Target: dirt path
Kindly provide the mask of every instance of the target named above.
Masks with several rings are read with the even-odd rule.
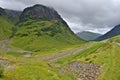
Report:
[[[0,43],[0,47],[5,50],[10,51],[21,53],[31,53],[31,51],[20,50],[11,48],[8,47],[9,43],[10,45],[10,41],[11,40],[7,39],[5,40]]]
[[[89,48],[90,46],[89,47],[85,46],[83,47],[82,47],[75,49],[71,50],[58,53],[45,56],[37,57],[37,59],[49,62],[49,63],[54,62],[62,58],[66,58],[65,57],[73,55],[79,52]]]
[[[119,46],[120,46],[120,43],[115,43]]]
[[[67,51],[61,52],[58,53],[45,56],[41,56],[34,59],[41,60],[49,62],[54,62],[62,58],[73,55],[88,48],[91,46],[86,45],[88,46],[85,46],[71,50]],[[2,41],[0,45],[1,48],[5,50],[10,51],[22,53],[28,53],[23,56],[27,57],[30,57],[30,54],[28,54],[32,52],[31,51],[19,50],[11,48],[8,47],[9,43],[10,45],[10,40],[8,39],[3,41]]]
[[[112,42],[112,43],[117,45],[120,46],[120,43],[118,42]]]

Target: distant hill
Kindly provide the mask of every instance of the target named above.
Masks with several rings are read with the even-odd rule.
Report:
[[[111,30],[105,34],[96,39],[96,41],[99,41],[107,39],[115,36],[120,35],[120,25],[115,26],[112,30]]]
[[[90,41],[95,39],[102,35],[102,34],[90,32],[88,31],[85,31],[77,33],[77,36],[87,41]]]

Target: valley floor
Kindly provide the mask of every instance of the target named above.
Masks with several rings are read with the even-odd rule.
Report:
[[[9,44],[8,46],[9,41],[5,40],[6,41],[1,42],[0,55],[0,62],[4,67],[4,76],[1,77],[0,80],[119,80],[120,78],[120,74],[119,76],[120,70],[119,72],[120,66],[119,60],[120,56],[120,47],[118,43],[98,42],[92,42],[84,44],[83,44],[79,47],[75,48],[71,48],[71,50],[63,51],[57,53],[45,55],[36,56],[31,54],[31,52],[17,49],[15,48],[9,48]],[[16,53],[10,53],[10,51],[14,52]],[[18,54],[19,52],[19,55],[15,55]]]

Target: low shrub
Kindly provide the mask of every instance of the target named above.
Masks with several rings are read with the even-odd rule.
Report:
[[[0,77],[4,76],[3,75],[4,70],[3,66],[0,65]]]

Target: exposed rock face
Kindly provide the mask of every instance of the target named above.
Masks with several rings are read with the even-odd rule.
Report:
[[[20,17],[20,21],[24,21],[28,19],[42,20],[48,20],[61,19],[60,15],[53,9],[42,5],[34,5],[33,7],[29,7],[24,10]]]
[[[6,13],[4,9],[0,7],[0,15],[3,15],[1,16],[6,15]]]
[[[22,11],[17,11],[13,10],[5,9],[6,14],[7,12],[8,17],[14,17],[18,16],[19,17],[21,15]]]
[[[5,9],[5,11],[7,15],[6,16],[12,23],[17,24],[15,23],[19,22],[19,18],[22,12],[23,11],[18,11]]]

